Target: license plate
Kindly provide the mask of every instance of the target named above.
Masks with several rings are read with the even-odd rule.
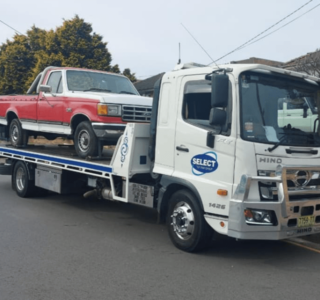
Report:
[[[298,227],[304,227],[313,226],[315,223],[315,216],[306,216],[302,217],[299,217],[298,220]]]

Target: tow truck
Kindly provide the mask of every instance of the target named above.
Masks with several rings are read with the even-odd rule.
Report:
[[[94,195],[99,198],[145,206],[158,211],[158,219],[160,223],[166,222],[170,239],[178,249],[190,252],[198,251],[208,246],[214,233],[240,239],[278,240],[320,233],[320,158],[319,114],[312,126],[299,128],[299,122],[283,124],[283,118],[279,118],[282,108],[280,103],[295,104],[307,99],[315,105],[314,111],[319,113],[320,99],[319,78],[269,66],[254,64],[229,64],[216,67],[201,66],[193,64],[180,64],[172,71],[166,73],[155,85],[151,119],[150,123],[128,123],[115,148],[110,150],[105,149],[99,158],[79,158],[66,146],[35,146],[29,145],[25,148],[16,148],[9,146],[0,146],[0,157],[7,159],[0,169],[1,175],[12,175],[12,187],[20,197],[30,197],[45,190],[63,194],[82,189],[85,197]],[[301,107],[301,119],[305,113]]]

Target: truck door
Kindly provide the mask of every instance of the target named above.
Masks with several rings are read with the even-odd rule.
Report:
[[[216,131],[214,145],[213,149],[207,145],[207,133],[214,130],[209,123],[209,117],[211,106],[211,82],[204,79],[204,75],[183,77],[182,83],[180,91],[179,102],[180,112],[178,112],[176,124],[175,155],[175,163],[173,176],[184,179],[196,188],[201,198],[205,212],[226,216],[229,208],[227,200],[231,197],[232,191],[235,156],[235,136],[232,135],[231,125],[232,109],[232,104],[231,83],[229,89],[229,104],[226,128],[222,128],[220,133]],[[224,197],[217,195],[217,189],[224,189],[228,191],[228,195]]]
[[[63,118],[65,109],[63,85],[62,76],[62,71],[52,71],[49,75],[46,85],[52,86],[52,92],[48,93],[40,92],[38,104],[38,118],[39,131],[48,132],[61,133],[65,133],[66,126],[63,126]]]

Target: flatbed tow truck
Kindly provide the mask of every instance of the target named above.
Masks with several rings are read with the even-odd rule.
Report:
[[[96,196],[103,199],[135,204],[157,209],[159,222],[166,222],[170,238],[175,246],[185,251],[192,252],[202,249],[208,245],[214,232],[239,239],[277,240],[313,234],[320,232],[320,155],[319,116],[315,120],[313,128],[306,132],[299,127],[306,115],[302,107],[300,116],[297,111],[306,100],[313,106],[313,112],[320,112],[320,78],[263,65],[225,65],[218,68],[189,65],[178,65],[173,71],[166,73],[155,85],[151,123],[128,123],[114,150],[104,149],[102,157],[81,159],[74,154],[72,147],[64,146],[28,146],[23,148],[0,145],[0,157],[7,159],[0,167],[0,175],[12,175],[12,187],[20,197],[28,197],[47,190],[63,194],[83,190],[84,196]],[[300,117],[298,121],[289,115],[284,116],[280,112],[283,101],[295,110],[295,118]]]

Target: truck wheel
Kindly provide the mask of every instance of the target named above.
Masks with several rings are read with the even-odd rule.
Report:
[[[14,147],[21,146],[26,146],[28,141],[28,138],[27,131],[23,129],[19,120],[15,118],[11,121],[9,129],[9,137],[11,145],[16,146]]]
[[[98,140],[95,134],[89,121],[82,121],[77,127],[75,131],[74,140],[74,142],[75,150],[78,156],[82,158],[86,158],[88,156],[97,156],[98,154]]]
[[[211,242],[213,231],[204,219],[202,210],[200,208],[196,198],[189,190],[180,190],[173,194],[169,201],[169,205],[167,219],[167,226],[169,235],[171,240],[176,247],[184,251],[191,252],[195,252],[203,249]]]
[[[29,197],[30,196],[34,193],[35,189],[34,181],[29,180],[27,167],[26,166],[24,162],[18,161],[15,165],[13,173],[12,182],[13,189],[16,191],[17,195],[23,198]]]

